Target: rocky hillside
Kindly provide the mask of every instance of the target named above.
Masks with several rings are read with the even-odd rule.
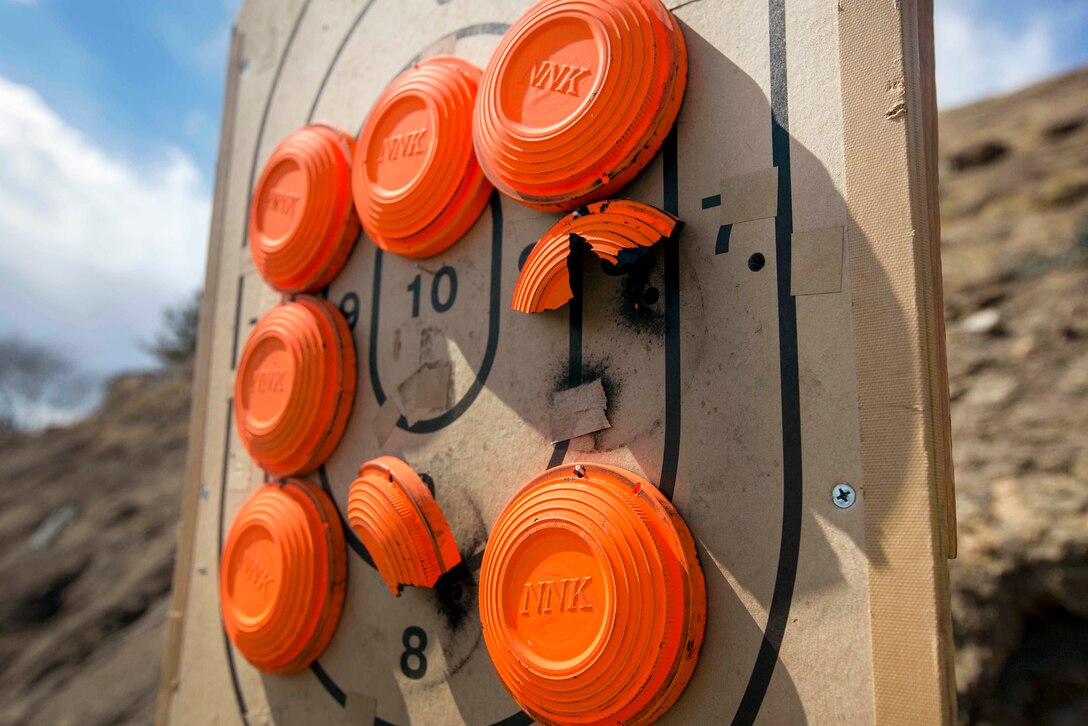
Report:
[[[1088,69],[1016,93],[948,112],[941,117],[941,203],[954,447],[958,484],[960,554],[952,569],[961,719],[982,723],[1088,724]]]
[[[171,579],[188,422],[190,371],[182,367],[158,373],[122,377],[110,385],[98,415],[77,425],[30,435],[0,434],[0,610],[0,723],[80,724],[147,723],[152,722]]]
[[[953,573],[961,721],[976,723],[1088,724],[1088,69],[1015,94],[948,112],[941,118],[944,261],[961,546]],[[0,723],[91,724],[151,722],[158,676],[185,452],[190,372],[185,367],[115,380],[98,414],[83,423],[30,436],[0,433],[0,690]]]

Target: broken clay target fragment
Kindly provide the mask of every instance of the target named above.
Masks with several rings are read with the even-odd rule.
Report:
[[[241,441],[253,459],[273,477],[300,475],[315,471],[334,450],[344,431],[353,404],[356,382],[356,357],[352,335],[342,314],[331,302],[320,298],[303,295],[274,307],[259,320],[245,343],[236,374],[234,393],[234,419]]]
[[[345,540],[333,502],[316,486],[303,480],[289,479],[281,483],[261,486],[241,507],[230,527],[221,558],[219,589],[223,621],[228,636],[246,659],[260,670],[271,673],[294,673],[310,665],[328,645],[336,628],[343,606],[347,576]]]
[[[530,207],[550,211],[569,210],[614,193],[641,171],[657,152],[678,115],[686,85],[687,51],[680,25],[659,0],[544,0],[527,11],[506,33],[485,70],[474,116],[473,139],[483,170],[501,192]]]
[[[349,490],[347,514],[348,522],[370,554],[375,566],[395,596],[399,596],[401,586],[433,587],[440,576],[462,561],[451,531],[436,501],[417,473],[404,461],[392,456],[383,456],[363,464]]]
[[[467,61],[451,56],[437,56],[420,62],[396,78],[378,99],[359,136],[352,172],[352,188],[359,216],[366,233],[381,249],[412,258],[430,257],[450,247],[470,229],[484,209],[493,188],[481,170],[471,143],[472,115],[481,71]]]
[[[677,234],[682,223],[675,216],[646,204],[629,200],[611,200],[591,204],[566,216],[551,228],[534,246],[523,266],[514,288],[512,308],[521,312],[532,313],[561,307],[572,299],[567,263],[571,248],[571,235],[578,236],[601,259],[616,264],[624,250],[652,246]]]
[[[287,294],[316,291],[329,284],[342,269],[358,236],[359,224],[351,198],[351,163],[355,140],[346,132],[324,125],[310,125],[291,133],[274,149],[257,182],[250,207],[248,229],[250,251],[257,269],[270,285]]]
[[[480,612],[486,646],[499,676],[518,704],[534,719],[544,724],[649,724],[674,704],[693,673],[702,642],[706,616],[705,585],[690,532],[670,502],[648,480],[617,467],[586,463],[551,468],[524,485],[500,514],[486,546],[479,582]]]

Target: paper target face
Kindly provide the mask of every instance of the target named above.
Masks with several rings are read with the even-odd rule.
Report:
[[[559,309],[529,314],[512,309],[511,299],[533,247],[566,213],[531,208],[495,190],[468,231],[445,250],[418,260],[381,248],[363,231],[341,272],[316,294],[339,309],[353,340],[357,375],[351,411],[337,447],[308,479],[334,502],[349,556],[344,610],[326,650],[303,672],[275,676],[255,670],[222,634],[216,580],[218,557],[236,511],[268,479],[246,452],[233,421],[235,373],[251,330],[282,297],[262,279],[249,254],[246,223],[253,188],[276,144],[294,130],[318,122],[358,135],[381,93],[406,69],[435,56],[455,56],[482,69],[529,3],[398,0],[329,3],[314,1],[247,5],[240,15],[216,210],[221,243],[210,266],[217,301],[195,553],[174,717],[200,699],[224,721],[517,724],[533,722],[504,687],[485,646],[479,598],[481,568],[495,522],[520,487],[550,467],[579,463],[620,467],[652,483],[675,507],[692,536],[706,587],[706,635],[692,679],[660,723],[696,723],[799,717],[808,699],[827,700],[819,675],[795,679],[782,662],[804,656],[820,613],[835,607],[844,618],[819,624],[821,637],[854,654],[845,666],[862,691],[871,688],[866,629],[849,626],[850,617],[868,617],[861,506],[844,516],[829,501],[803,507],[808,485],[817,497],[837,480],[860,480],[849,295],[841,283],[843,226],[841,125],[836,57],[809,43],[786,43],[807,33],[834,39],[834,8],[802,8],[787,17],[762,3],[676,3],[690,67],[680,114],[643,170],[610,196],[648,204],[683,221],[678,234],[613,263],[580,249],[565,263],[573,300]],[[462,561],[433,588],[407,587],[395,598],[347,518],[348,492],[362,463],[383,455],[397,456],[422,476],[446,519]],[[814,272],[796,266],[794,240],[818,230]],[[840,558],[835,577],[806,572],[802,551],[821,561]],[[844,716],[867,720],[872,704],[862,697]]]

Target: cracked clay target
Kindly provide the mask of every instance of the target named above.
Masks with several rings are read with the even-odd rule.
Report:
[[[487,545],[480,577],[480,612],[486,645],[499,676],[516,701],[533,718],[546,724],[650,724],[676,700],[693,673],[702,641],[706,617],[706,590],[690,531],[669,501],[646,479],[617,467],[581,463],[550,468],[522,487],[499,516]]]
[[[473,138],[483,170],[500,191],[524,204],[542,210],[571,210],[581,205],[610,195],[631,180],[654,156],[677,117],[685,89],[687,69],[686,45],[679,24],[658,0],[546,0],[533,7],[510,28],[484,72],[474,117]]]
[[[403,585],[432,588],[440,576],[461,562],[459,551],[443,514],[419,475],[405,462],[393,456],[383,456],[364,463],[350,489],[347,505],[348,522],[374,560],[376,567],[393,594],[399,597]]]

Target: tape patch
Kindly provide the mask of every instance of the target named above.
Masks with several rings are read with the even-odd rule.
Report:
[[[842,290],[844,251],[844,228],[840,226],[793,233],[792,241],[791,294],[795,296],[838,293]]]
[[[588,383],[572,388],[553,393],[550,421],[551,439],[553,443],[573,439],[580,436],[612,427],[606,415],[607,403],[607,396],[599,378]]]
[[[779,172],[777,166],[755,172],[724,179],[721,184],[720,207],[720,225],[726,225],[755,220],[776,217],[778,209],[778,186]]]

